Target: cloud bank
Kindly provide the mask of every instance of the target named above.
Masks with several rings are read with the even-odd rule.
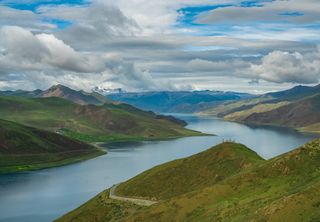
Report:
[[[131,91],[153,90],[212,89],[239,90],[248,92],[265,91],[288,87],[294,84],[318,84],[320,77],[320,37],[320,3],[315,0],[264,1],[251,3],[233,0],[215,1],[204,0],[176,1],[168,0],[158,1],[136,0],[121,0],[107,3],[101,0],[85,1],[85,4],[51,4],[38,0],[32,10],[22,8],[27,2],[7,0],[0,4],[0,89],[32,88],[45,88],[56,83],[65,84],[80,89],[89,90],[95,86],[112,87],[121,87]],[[20,8],[10,7],[13,3]]]

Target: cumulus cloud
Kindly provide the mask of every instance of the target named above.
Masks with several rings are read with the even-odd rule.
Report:
[[[263,57],[260,64],[252,64],[250,68],[251,73],[256,76],[257,79],[261,79],[272,82],[279,83],[291,82],[292,83],[303,83],[305,84],[318,83],[320,76],[320,49],[318,48],[317,50],[311,53],[303,54],[296,52],[292,53],[280,51],[274,51]]]
[[[96,56],[85,55],[77,52],[69,46],[51,34],[37,34],[35,35],[29,31],[20,27],[14,26],[5,26],[0,29],[0,45],[2,49],[2,53],[0,55],[0,64],[2,64],[2,72],[13,70],[40,70],[44,68],[58,68],[69,71],[78,72],[96,72],[103,71],[105,67],[103,61],[99,60]]]
[[[26,78],[28,83],[32,82],[42,84],[46,82],[53,85],[58,79],[60,83],[66,83],[70,86],[70,80],[78,80],[72,82],[78,85],[76,88],[80,86],[88,88],[88,83],[92,84],[91,87],[107,81],[122,85],[122,86],[131,90],[147,90],[170,89],[175,88],[169,82],[155,81],[150,73],[146,70],[142,70],[133,63],[125,60],[120,56],[106,53],[80,52],[75,50],[52,34],[34,34],[28,30],[15,26],[5,26],[0,29],[0,74],[6,77],[8,81],[13,81],[12,77],[14,73],[15,78]]]
[[[19,88],[26,85],[31,88],[43,88],[58,83],[64,84],[80,89],[90,89],[97,85],[112,87],[120,87],[130,90],[169,90],[224,87],[228,90],[233,85],[241,84],[240,89],[247,87],[258,87],[258,85],[250,85],[249,82],[274,88],[293,83],[316,83],[319,79],[319,50],[314,48],[318,43],[319,30],[311,26],[319,21],[317,0],[260,1],[260,7],[241,7],[238,0],[165,0],[159,1],[137,0],[123,0],[113,1],[93,0],[85,4],[78,5],[46,4],[35,9],[35,12],[0,6],[0,88],[8,87]],[[208,25],[193,26],[188,13],[199,8],[187,8],[200,6],[199,11],[206,7],[225,3],[234,5],[229,7],[218,8],[209,12],[200,13],[197,21]],[[59,22],[67,22],[69,26],[58,28]],[[178,22],[188,17],[186,24]],[[15,0],[5,0],[9,2],[22,2]],[[230,81],[235,81],[230,86]]]
[[[129,36],[134,36],[141,31],[135,20],[126,17],[119,8],[105,3],[93,3],[89,6],[80,6],[76,7],[68,5],[62,5],[57,7],[51,6],[44,6],[39,8],[37,12],[42,15],[53,19],[57,18],[72,22],[73,25],[58,33],[60,38],[75,46],[92,50],[96,48],[97,50],[102,45],[107,43],[111,39],[119,38]]]

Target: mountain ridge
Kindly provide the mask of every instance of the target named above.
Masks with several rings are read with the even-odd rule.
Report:
[[[151,112],[141,110],[126,104],[113,104],[107,103],[103,105],[82,105],[63,99],[57,97],[37,98],[27,98],[8,96],[6,97],[0,96],[0,114],[3,119],[42,129],[61,133],[72,138],[88,142],[102,142],[124,140],[137,140],[174,138],[183,136],[202,135],[201,133],[183,128],[186,123],[173,117],[169,117],[159,116]]]

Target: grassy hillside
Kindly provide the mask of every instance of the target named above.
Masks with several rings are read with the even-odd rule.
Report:
[[[235,102],[231,102],[225,103],[219,105],[202,111],[197,114],[204,115],[209,115],[221,117],[225,116],[232,113],[241,111],[249,109],[261,103],[268,101],[272,99],[271,97],[269,97],[261,96],[256,98],[243,100]]]
[[[308,143],[297,149],[269,160],[264,161],[251,151],[240,145],[230,143],[221,145],[216,148],[224,147],[221,151],[232,150],[235,155],[255,162],[242,169],[237,169],[233,160],[226,164],[222,164],[224,168],[229,165],[232,173],[228,173],[220,180],[205,186],[198,186],[195,190],[178,195],[174,195],[169,199],[165,199],[159,203],[149,207],[137,207],[124,202],[118,202],[108,199],[107,190],[86,204],[58,220],[59,222],[68,221],[148,221],[152,222],[183,221],[204,221],[280,221],[320,221],[320,215],[320,173],[319,169],[320,157],[320,139]],[[132,183],[132,186],[146,184],[151,185],[157,174],[159,178],[158,182],[170,193],[170,183],[180,183],[176,180],[178,172],[184,175],[179,177],[196,183],[200,180],[213,180],[211,173],[195,175],[192,171],[185,179],[185,175],[190,170],[189,166],[182,163],[169,162],[165,171],[160,170],[166,168],[166,164],[145,172],[146,176],[150,175],[149,180],[139,176],[126,183]],[[203,162],[210,161],[207,166],[221,165],[209,158],[211,150],[206,155],[200,154],[185,159],[184,161],[196,160],[202,155]],[[115,213],[109,214],[113,209],[118,205],[118,218]],[[168,172],[165,179],[161,174]],[[203,166],[207,164],[197,162]],[[211,171],[216,171],[215,166]],[[167,189],[165,185],[169,185]]]
[[[289,103],[309,97],[314,96],[320,93],[320,85],[311,87],[307,86],[297,86],[287,90],[269,93],[264,94],[259,96],[258,97],[240,101],[225,103],[215,107],[206,109],[199,113],[206,115],[211,115],[223,117],[227,115],[232,114],[237,112],[246,111],[253,108],[258,105],[266,105],[270,107],[271,106],[267,104],[274,104]]]
[[[318,95],[306,98],[278,108],[270,111],[258,113],[254,113],[242,119],[245,122],[264,124],[271,124],[280,125],[298,128],[301,127],[305,127],[306,130],[309,127],[316,127],[320,122],[320,93]]]
[[[302,131],[320,133],[320,128],[319,126],[320,122],[319,118],[320,110],[319,105],[320,85],[312,87],[304,86],[297,86],[287,90],[271,93],[264,94],[256,98],[230,103],[226,103],[204,111],[198,114],[211,115],[225,118],[225,119],[233,121],[240,121],[249,123],[279,125],[297,128]]]
[[[105,153],[105,152],[92,146],[79,141],[74,140],[58,134],[33,128],[24,126],[10,121],[0,120],[0,173],[8,172],[12,172],[24,170],[30,170],[43,168],[61,165],[85,159],[92,158]]]
[[[238,121],[242,121],[245,119],[249,116],[255,113],[262,113],[277,109],[281,107],[289,104],[289,102],[280,102],[276,103],[271,103],[259,104],[245,110],[232,113],[225,116],[223,117],[228,120]]]
[[[46,98],[32,98],[12,97],[9,96],[5,97],[0,97],[0,118],[51,131],[55,131],[73,138],[88,142],[103,142],[125,140],[135,140],[154,139],[173,138],[186,136],[203,135],[200,133],[182,128],[186,123],[171,117],[158,116],[151,112],[146,112],[125,104],[107,104],[99,106],[93,105],[80,105],[64,99],[54,97]]]
[[[145,199],[154,199],[161,200],[166,199],[214,184],[236,173],[262,161],[263,159],[243,145],[239,144],[223,143],[206,151],[190,157],[169,162],[151,169],[139,175],[124,183],[120,184],[117,188],[117,194],[121,196],[134,197],[142,197]]]
[[[208,187],[201,190],[183,195],[145,209],[125,219],[124,221],[223,221],[311,221],[320,221],[320,197],[318,193],[320,190],[320,178],[319,166],[320,158],[320,141],[316,140],[298,149],[265,162],[265,163],[255,167],[248,171],[244,171],[225,180],[213,186]]]

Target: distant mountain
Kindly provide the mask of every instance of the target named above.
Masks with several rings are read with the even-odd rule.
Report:
[[[10,96],[27,97],[33,98],[35,97],[39,97],[43,91],[39,89],[32,91],[17,90],[15,91],[0,91],[0,95],[3,96]]]
[[[320,92],[320,85],[312,87],[306,86],[297,86],[287,90],[265,94],[256,98],[234,102],[222,104],[210,109],[204,110],[199,114],[212,115],[222,117],[228,120],[252,123],[277,125],[293,127],[305,131],[316,132],[320,132],[320,109],[318,103]]]
[[[0,115],[2,119],[9,120],[29,126],[61,133],[72,138],[88,142],[100,142],[130,140],[163,139],[197,135],[202,135],[201,133],[183,128],[186,123],[173,117],[160,116],[153,113],[144,111],[127,104],[118,104],[108,103],[97,106],[92,104],[86,105],[81,105],[58,97],[38,98],[28,98],[22,97],[2,96],[0,99]]]
[[[200,111],[226,102],[243,100],[244,99],[253,98],[254,96],[249,94],[233,92],[209,91],[174,91],[170,92],[166,91],[162,91],[158,92],[150,92],[128,93],[121,93],[109,94],[108,97],[113,100],[127,103],[142,109],[149,110],[160,113],[191,113]]]
[[[26,170],[30,170],[56,166],[78,161],[85,159],[92,158],[105,153],[95,147],[79,141],[68,138],[59,134],[21,125],[13,122],[2,120],[0,118],[0,173],[5,173]]]
[[[272,124],[293,127],[298,128],[305,127],[309,127],[316,124],[320,124],[320,94],[306,98],[280,107],[269,111],[258,113],[253,113],[244,119],[243,120],[244,122],[251,123],[268,124]]]
[[[87,93],[83,91],[78,91],[74,90],[62,85],[57,85],[53,86],[47,90],[43,91],[40,95],[40,97],[57,97],[66,99],[82,105],[91,104],[103,104],[107,102],[108,100],[103,96],[97,93]]]
[[[151,206],[139,206],[128,202],[116,200],[109,198],[109,190],[104,191],[80,207],[60,218],[55,222],[90,222],[119,221],[123,222],[144,221],[166,222],[171,221],[181,222],[216,221],[226,222],[233,221],[290,221],[294,222],[307,221],[320,221],[320,215],[320,173],[319,169],[320,155],[320,139],[310,142],[297,149],[269,160],[264,160],[252,151],[241,144],[231,143],[223,143],[199,154],[186,158],[169,162],[153,168],[119,185],[115,191],[118,196],[129,198],[136,198],[148,200],[158,200],[158,203]]]
[[[77,91],[67,87],[59,84],[60,85],[55,85],[46,90],[42,91],[43,90],[27,91],[20,90],[14,91],[4,91],[0,92],[0,95],[7,96],[11,96],[26,97],[30,98],[49,97],[56,97],[63,98],[82,105],[93,104],[97,105],[106,103],[111,101],[108,98],[96,92],[90,93],[89,93],[82,91]]]
[[[241,111],[245,111],[253,108],[258,105],[271,104],[275,104],[279,103],[286,104],[282,102],[291,102],[311,96],[315,95],[320,93],[320,85],[312,87],[306,86],[297,86],[287,90],[277,92],[267,93],[259,96],[255,98],[247,99],[239,101],[227,103],[222,104],[215,107],[209,108],[202,111],[200,113],[209,115],[213,115],[223,117],[230,114]]]
[[[269,93],[265,94],[266,97],[270,97],[277,100],[285,101],[289,101],[296,100],[311,96],[315,95],[319,93],[320,93],[320,84],[313,87],[299,85],[292,88],[291,89],[282,91]]]

